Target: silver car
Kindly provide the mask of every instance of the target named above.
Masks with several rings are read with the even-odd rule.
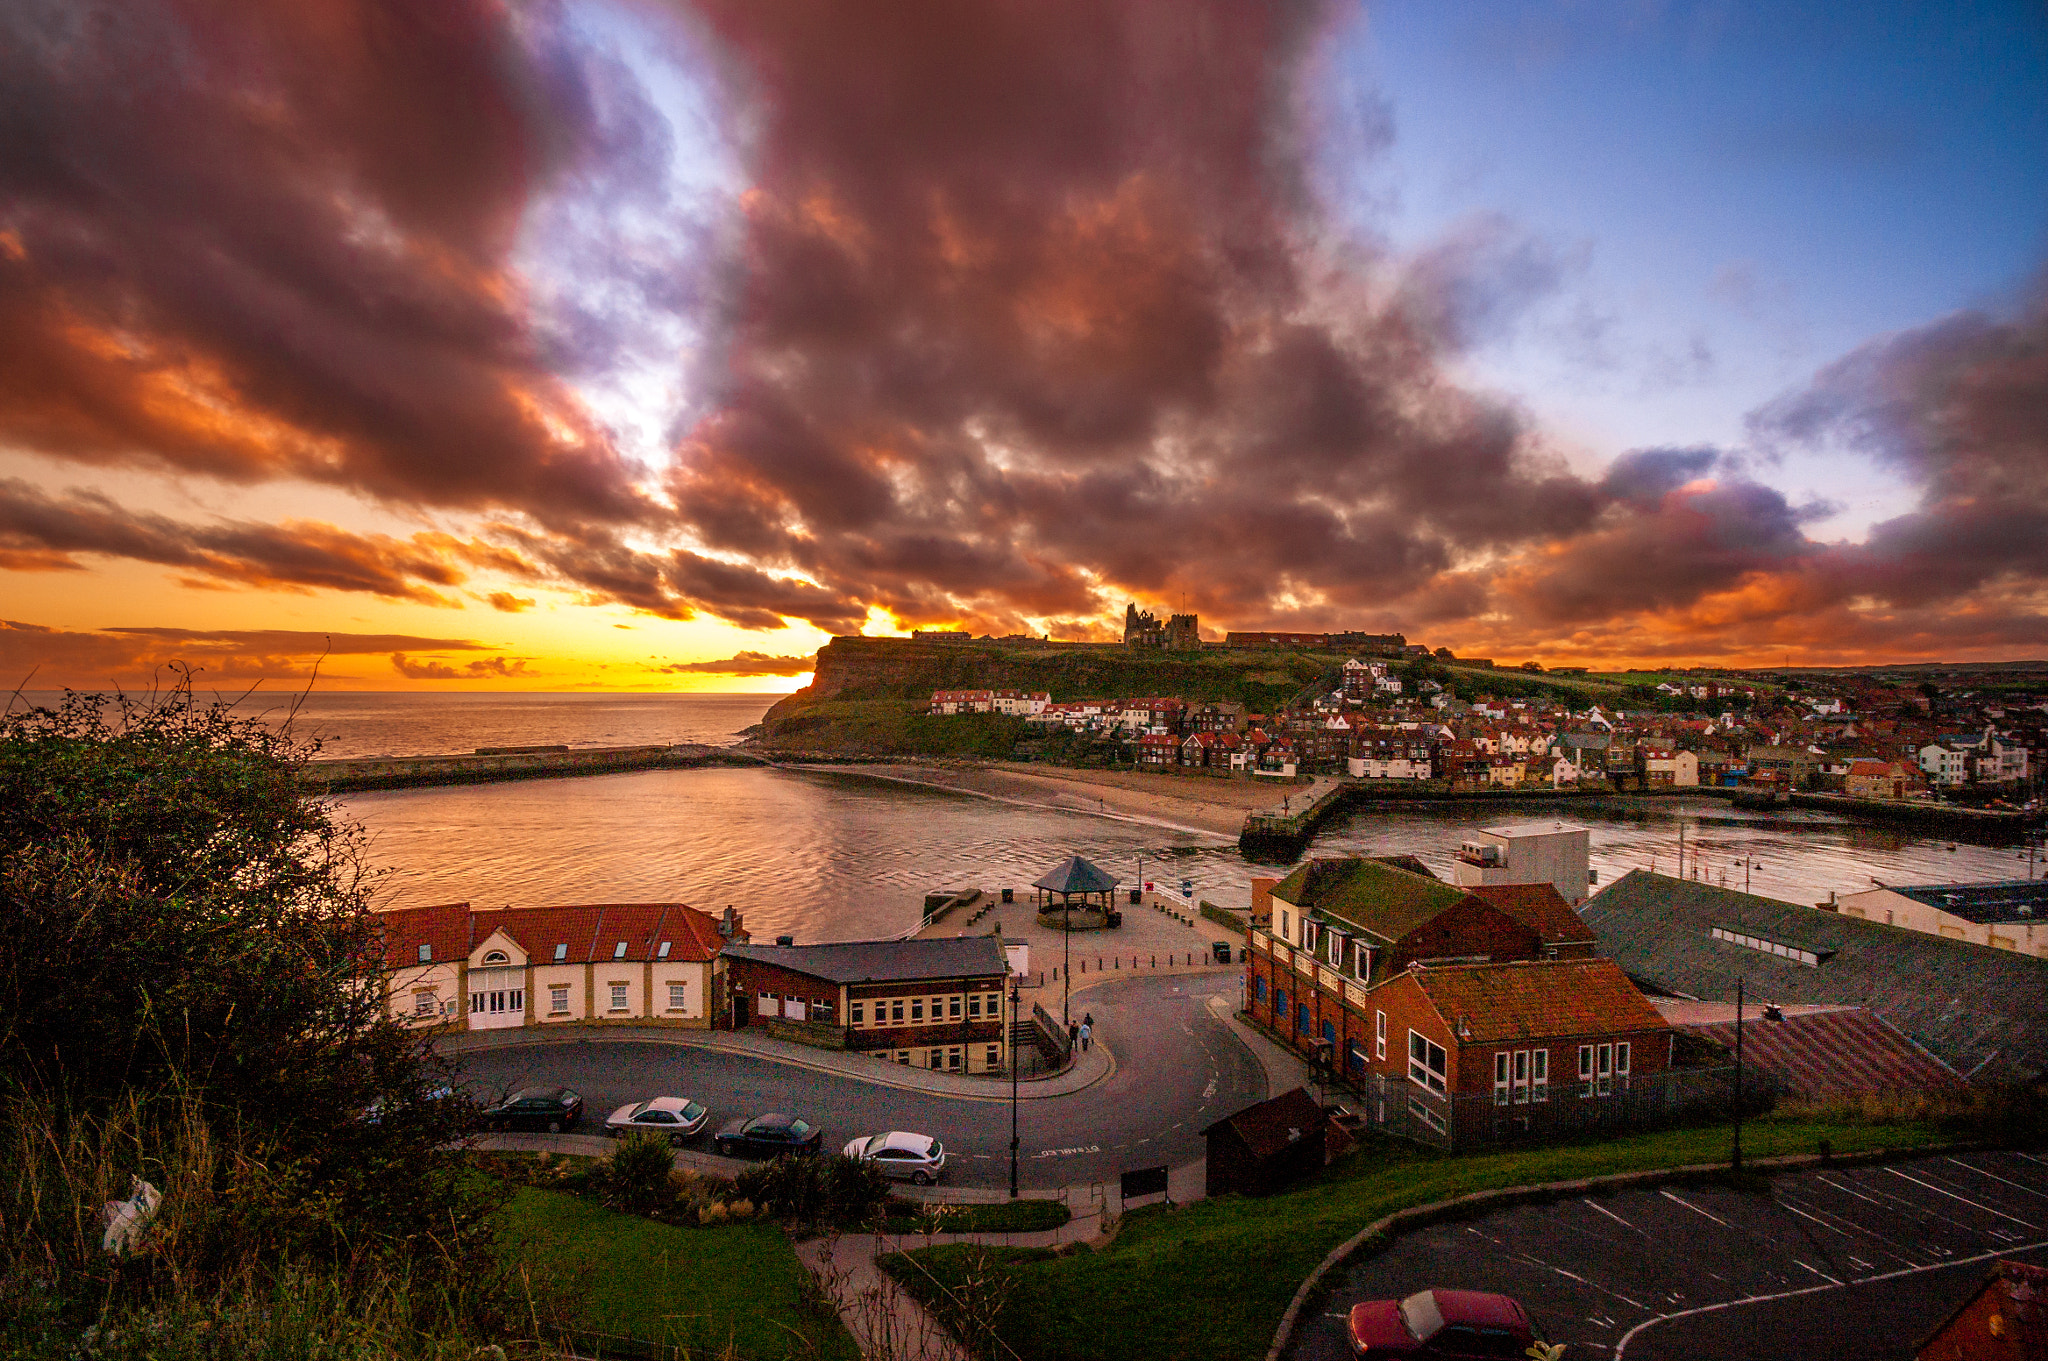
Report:
[[[946,1164],[946,1154],[940,1142],[929,1136],[899,1130],[851,1140],[842,1150],[846,1157],[870,1162],[888,1178],[910,1181],[921,1186],[936,1182]]]
[[[686,1098],[666,1096],[618,1107],[606,1120],[606,1132],[614,1138],[637,1132],[665,1135],[672,1144],[680,1144],[704,1131],[710,1111],[701,1104]]]

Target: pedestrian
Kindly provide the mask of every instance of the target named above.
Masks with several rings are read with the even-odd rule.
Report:
[[[1085,1019],[1079,1029],[1079,1037],[1082,1049],[1084,1053],[1090,1050],[1092,1025]]]
[[[1070,1050],[1075,1047],[1078,1042],[1080,1028],[1078,1024],[1070,1023],[1069,1028]]]
[[[1084,1014],[1083,1023],[1084,1026],[1092,1027],[1093,1022],[1092,1011]]]

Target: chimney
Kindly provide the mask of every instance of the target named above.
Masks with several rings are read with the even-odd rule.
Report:
[[[794,935],[781,935],[776,938],[776,943],[778,947],[793,947],[795,943]]]

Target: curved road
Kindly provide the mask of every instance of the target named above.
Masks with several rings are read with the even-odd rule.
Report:
[[[1203,1155],[1202,1127],[1267,1095],[1264,1070],[1209,1004],[1213,997],[1235,1006],[1240,979],[1227,974],[1150,977],[1097,985],[1074,995],[1074,1014],[1094,1013],[1096,1042],[1109,1046],[1117,1068],[1107,1080],[1071,1094],[1020,1102],[1021,1184],[1040,1189],[1116,1178],[1124,1169],[1188,1163]],[[483,1098],[535,1083],[556,1083],[577,1089],[586,1099],[585,1131],[620,1105],[662,1093],[693,1097],[711,1108],[713,1128],[733,1116],[790,1110],[823,1126],[828,1152],[853,1136],[896,1127],[938,1136],[950,1152],[949,1183],[988,1186],[1007,1185],[1010,1114],[1007,1086],[992,1081],[988,1097],[952,1097],[894,1089],[729,1053],[682,1046],[592,1039],[588,1042],[474,1051],[453,1057],[469,1090]]]

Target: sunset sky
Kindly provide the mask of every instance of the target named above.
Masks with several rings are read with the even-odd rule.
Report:
[[[829,635],[935,626],[1107,639],[1127,603],[1199,611],[1205,628],[1372,628],[1509,662],[1769,664],[2048,656],[2048,8],[2011,3],[1259,3],[1237,0],[818,1],[13,0],[0,11],[0,654],[9,687],[135,685],[175,658],[222,685],[320,675],[337,689],[789,689]]]

